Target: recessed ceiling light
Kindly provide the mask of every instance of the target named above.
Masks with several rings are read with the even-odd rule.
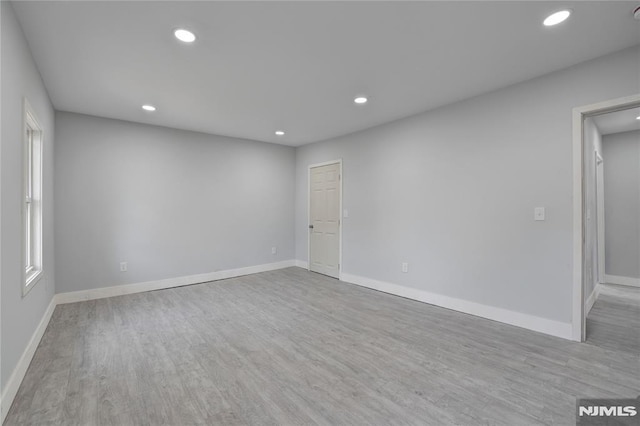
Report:
[[[354,102],[357,104],[363,104],[367,103],[368,99],[367,98],[363,96],[359,96],[354,99]]]
[[[571,11],[569,10],[562,10],[549,15],[542,23],[546,26],[553,26],[559,24],[563,22],[571,15]]]
[[[142,109],[152,112],[152,111],[156,111],[156,107],[155,107],[152,105],[146,104],[142,106]]]
[[[195,41],[196,37],[194,33],[188,30],[184,29],[178,29],[174,31],[174,33],[175,37],[179,40],[186,43],[191,43]]]
[[[284,131],[280,130],[276,131],[275,130],[275,135],[279,136],[283,136],[285,133]]]
[[[637,115],[636,120],[640,120],[640,116],[638,116]]]

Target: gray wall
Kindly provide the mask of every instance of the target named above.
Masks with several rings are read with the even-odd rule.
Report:
[[[294,253],[294,148],[68,113],[57,112],[56,117],[56,276],[58,293],[198,274],[293,259]],[[128,261],[128,272],[119,272],[120,261]],[[277,255],[271,255],[271,246],[278,246]]]
[[[296,207],[296,251],[298,259],[307,260],[307,168],[309,164],[340,158],[344,160],[344,208],[349,210],[349,217],[343,220],[343,272],[564,322],[571,322],[572,303],[572,107],[640,92],[638,74],[640,49],[634,48],[603,57],[568,69],[403,120],[331,140],[305,146],[297,150]],[[534,222],[533,213],[535,206],[546,206],[547,221]],[[401,273],[401,261],[409,261],[409,274]]]
[[[602,157],[602,137],[592,118],[586,118],[584,125],[584,154],[585,168],[584,172],[585,176],[585,205],[589,212],[585,224],[585,250],[586,254],[585,259],[587,273],[585,279],[585,301],[590,296],[594,289],[598,278],[597,270],[598,266],[597,215],[596,172],[595,153],[599,153]]]
[[[1,44],[0,48],[2,65],[1,82],[1,144],[0,148],[1,192],[0,232],[1,238],[1,343],[1,359],[0,380],[3,391],[11,374],[54,295],[53,195],[54,111],[25,39],[9,2],[3,0],[0,4],[1,12]],[[22,296],[23,263],[22,256],[23,154],[22,150],[23,100],[26,96],[44,131],[43,196],[43,266],[44,276],[26,296]]]
[[[608,275],[612,275],[635,278],[640,278],[640,131],[634,131],[603,136],[605,224],[605,270]]]

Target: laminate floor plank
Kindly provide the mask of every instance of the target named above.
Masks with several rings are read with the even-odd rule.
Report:
[[[587,322],[592,328],[587,343],[581,344],[355,286],[297,268],[291,268],[214,282],[57,306],[4,425],[321,425],[575,425],[575,400],[580,397],[637,397],[640,393],[640,351],[635,349],[640,335],[638,302],[621,299],[619,294],[604,295],[596,302]],[[621,336],[631,341],[615,342]]]
[[[640,288],[606,284],[601,286],[600,296],[593,306],[587,319],[587,342],[601,347],[631,354],[640,354],[640,304]]]

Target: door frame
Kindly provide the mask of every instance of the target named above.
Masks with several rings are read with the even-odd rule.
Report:
[[[338,255],[339,257],[338,280],[341,280],[343,267],[342,258],[342,229],[343,209],[342,205],[343,201],[343,165],[342,158],[339,159],[318,163],[308,165],[307,178],[307,227],[311,221],[311,169],[317,167],[338,164],[339,168],[339,230],[338,228],[339,236],[339,251]],[[311,239],[307,228],[307,270],[310,270],[311,261],[310,256],[310,251]]]
[[[603,180],[603,169],[604,160],[599,152],[595,152],[595,186],[596,208],[596,240],[597,258],[598,262],[597,267],[598,272],[597,281],[598,284],[603,284],[605,281],[605,239],[604,194],[604,185],[600,185]]]
[[[573,147],[573,280],[572,303],[572,331],[571,336],[572,340],[580,342],[584,341],[586,336],[585,305],[585,279],[587,275],[585,272],[586,262],[585,238],[586,208],[584,204],[586,185],[585,181],[584,134],[584,122],[585,118],[622,110],[633,108],[640,106],[640,94],[633,95],[582,106],[573,108],[572,121]]]

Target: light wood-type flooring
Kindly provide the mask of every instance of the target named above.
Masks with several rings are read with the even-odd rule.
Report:
[[[587,318],[587,343],[616,351],[622,351],[637,355],[640,354],[640,288],[606,284],[601,286],[600,296],[592,308]]]
[[[593,341],[581,344],[351,285],[296,267],[215,282],[57,306],[4,425],[305,425],[500,425],[575,424],[575,402],[578,397],[637,397],[640,393],[640,355],[633,345],[618,346],[599,337],[602,320],[590,318]],[[638,309],[627,309],[624,315],[631,316],[636,325],[630,335],[638,337]],[[602,299],[593,308],[594,315],[608,315]]]

